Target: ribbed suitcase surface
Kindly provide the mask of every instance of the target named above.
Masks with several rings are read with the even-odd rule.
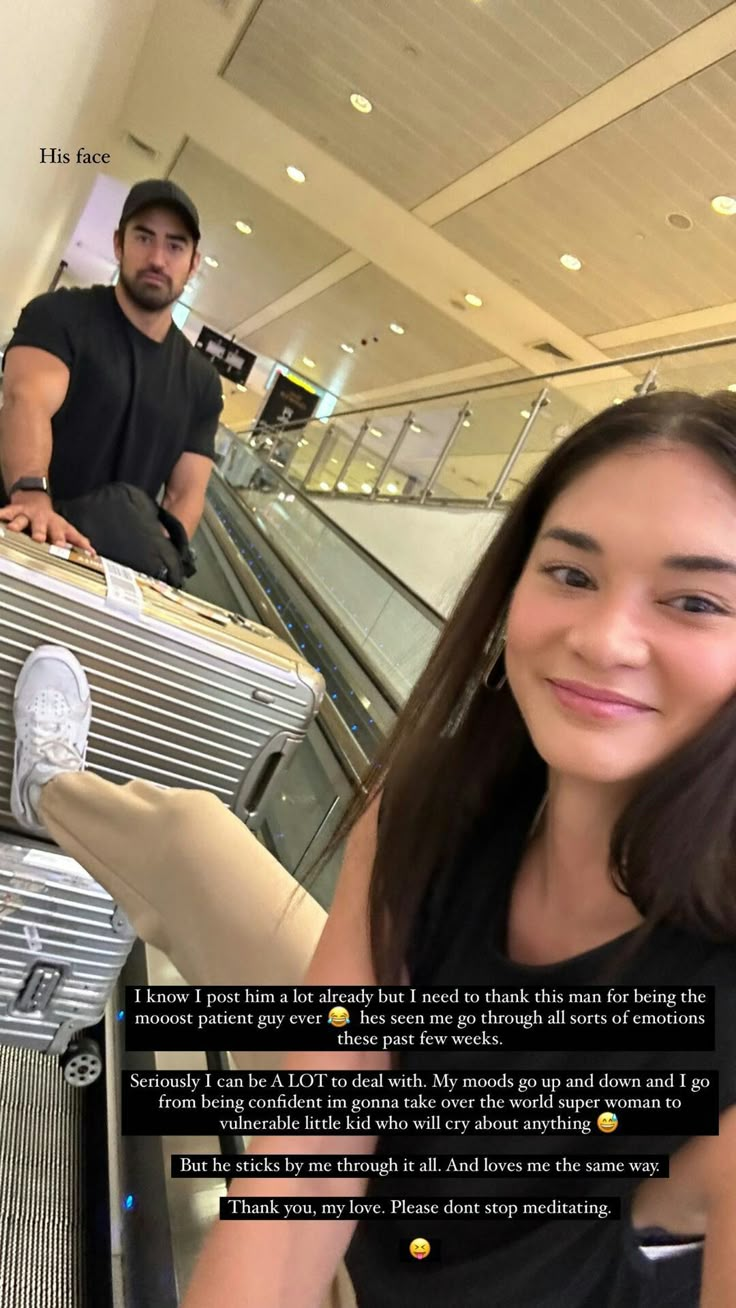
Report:
[[[8,807],[13,756],[12,695],[24,658],[41,643],[62,644],[73,651],[83,665],[92,689],[93,715],[86,766],[117,783],[138,777],[167,786],[208,788],[230,806],[241,788],[238,812],[253,824],[266,795],[261,787],[256,804],[250,802],[256,781],[271,778],[301,740],[318,709],[324,688],[321,677],[282,640],[264,628],[141,577],[135,583],[140,610],[126,608],[125,585],[112,589],[100,566],[58,556],[52,549],[0,528],[0,827],[14,827]]]
[[[79,864],[53,847],[8,835],[0,835],[0,1044],[23,1046],[51,1053],[62,1053],[75,1031],[94,1025],[102,1017],[109,996],[136,938],[128,920],[109,895]]]

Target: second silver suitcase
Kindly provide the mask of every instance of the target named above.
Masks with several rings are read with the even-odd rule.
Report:
[[[16,678],[27,655],[40,644],[59,644],[71,649],[83,665],[91,686],[93,709],[86,766],[116,783],[138,778],[166,786],[203,788],[216,794],[254,829],[260,823],[264,802],[278,772],[303,738],[318,709],[324,689],[322,677],[271,631],[114,565],[77,561],[71,551],[57,551],[0,528],[0,826],[14,826],[9,810],[9,792],[13,761],[12,697]]]
[[[136,937],[124,913],[77,862],[48,845],[4,834],[0,838],[0,1044],[31,1048],[60,1057],[65,1080],[78,1087],[96,1080],[102,1069],[99,1047],[83,1032],[101,1019],[112,991]]]

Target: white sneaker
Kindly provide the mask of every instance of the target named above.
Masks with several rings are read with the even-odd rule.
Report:
[[[11,811],[21,827],[38,835],[48,835],[39,817],[37,808],[42,786],[59,773],[82,771],[84,766],[91,715],[91,695],[84,670],[74,655],[65,647],[46,645],[39,647],[28,656],[20,672],[14,692],[14,715],[16,738],[14,768],[11,789]]]

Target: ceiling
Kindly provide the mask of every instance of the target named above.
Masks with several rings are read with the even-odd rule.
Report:
[[[495,0],[351,0],[264,0],[237,46],[224,74],[227,81],[402,205],[411,209],[702,19],[724,7],[727,0],[699,3],[586,0],[523,0],[499,4]],[[358,88],[375,101],[375,117],[357,117],[348,97]]]
[[[713,195],[736,194],[736,6],[723,0],[371,0],[157,0],[116,126],[109,173],[120,182],[158,172],[172,177],[192,193],[202,213],[203,249],[219,266],[204,268],[194,287],[192,315],[294,369],[348,405],[379,405],[525,377],[560,365],[536,347],[549,341],[574,365],[590,365],[641,351],[736,333],[736,217],[718,216],[709,205]],[[604,379],[574,375],[554,387],[558,426],[631,389],[648,368],[644,364],[616,368]],[[527,395],[497,393],[487,437],[502,458]],[[710,363],[703,357],[667,369],[681,384],[712,377],[728,385],[728,355]],[[371,99],[372,113],[357,113],[349,101],[353,91]],[[238,418],[248,421],[258,405],[237,396]],[[583,264],[577,272],[562,267],[561,254],[574,254]],[[144,158],[130,145],[130,133],[154,152]],[[288,179],[287,164],[304,170],[303,185]],[[482,307],[468,307],[465,292],[481,296]],[[238,219],[253,228],[248,236],[236,231]],[[479,457],[468,436],[464,457]]]

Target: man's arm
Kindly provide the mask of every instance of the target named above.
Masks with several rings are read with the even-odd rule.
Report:
[[[44,350],[26,346],[16,346],[8,352],[5,366],[4,383],[4,402],[0,417],[0,463],[4,485],[8,489],[20,476],[47,476],[52,452],[52,434],[51,419],[61,406],[66,396],[70,375],[68,367],[56,356]]]
[[[35,347],[18,345],[7,351],[4,375],[4,399],[0,417],[0,471],[7,492],[20,477],[48,477],[53,442],[51,420],[64,402],[69,384],[69,368],[55,355]],[[90,542],[53,510],[51,498],[46,493],[17,491],[10,497],[11,503],[0,511],[0,520],[5,521],[10,530],[20,532],[29,529],[34,539],[61,545],[68,543],[89,550]]]
[[[191,542],[203,512],[207,487],[214,461],[204,455],[186,451],[180,457],[173,469],[166,486],[163,507],[181,522]]]

